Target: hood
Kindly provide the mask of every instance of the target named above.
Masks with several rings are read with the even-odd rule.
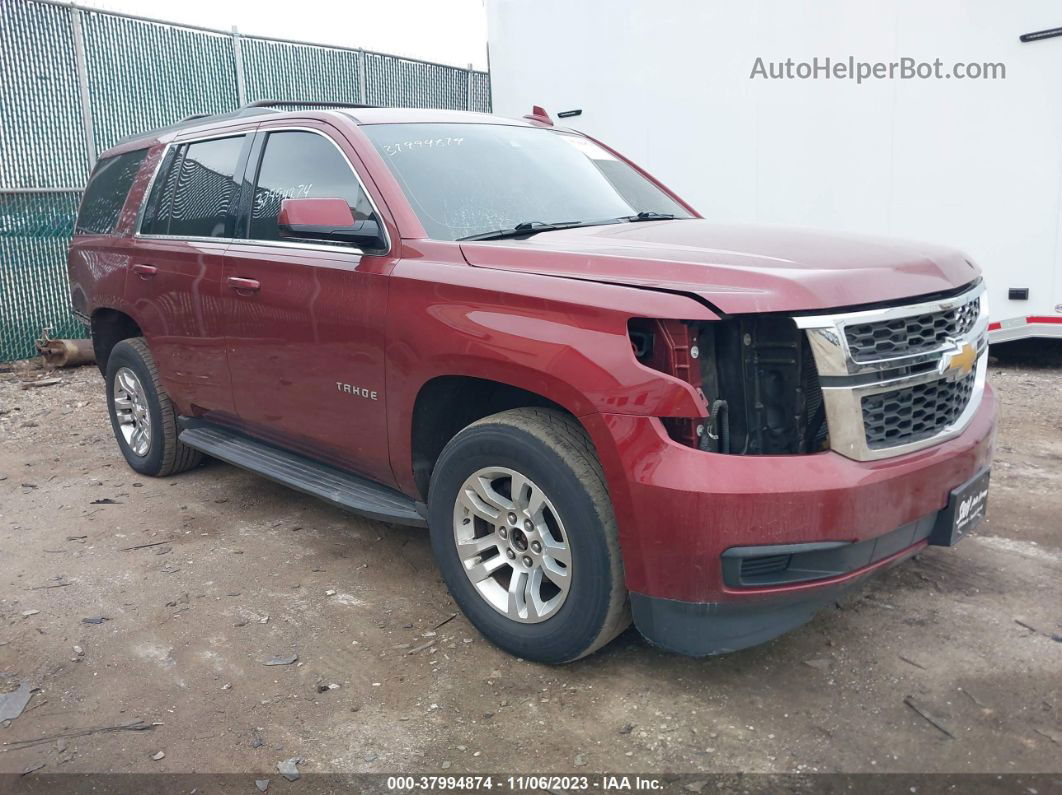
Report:
[[[958,251],[928,244],[783,227],[721,225],[698,219],[604,225],[540,233],[524,240],[464,242],[460,245],[467,261],[474,266],[697,294],[727,314],[775,311],[821,310],[904,299],[958,288],[976,279],[980,271]]]

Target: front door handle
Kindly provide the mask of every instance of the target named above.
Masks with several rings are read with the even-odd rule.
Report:
[[[227,278],[227,283],[234,289],[241,292],[257,292],[260,288],[260,281],[253,279],[233,276]]]
[[[157,272],[157,267],[149,264],[134,264],[132,267],[133,272],[137,274],[142,279],[149,279],[155,276]]]

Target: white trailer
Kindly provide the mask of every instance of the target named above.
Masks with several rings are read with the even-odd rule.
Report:
[[[559,123],[601,138],[646,167],[709,218],[722,221],[798,225],[920,239],[952,245],[964,251],[986,271],[994,341],[1031,336],[1062,336],[1062,34],[1062,7],[1054,0],[883,0],[873,3],[817,0],[487,0],[493,111],[503,115],[524,115],[537,103]],[[1018,37],[1036,32],[1031,42]]]

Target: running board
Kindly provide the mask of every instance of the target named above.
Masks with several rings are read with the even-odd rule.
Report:
[[[336,468],[250,438],[239,433],[213,424],[194,420],[185,420],[179,438],[182,443],[217,459],[260,475],[281,484],[321,499],[335,506],[372,519],[407,525],[425,527],[427,522],[418,511],[415,501],[397,491]]]

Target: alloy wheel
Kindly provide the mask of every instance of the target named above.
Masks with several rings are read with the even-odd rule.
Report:
[[[454,539],[463,570],[481,597],[497,611],[517,622],[534,623],[544,621],[556,613],[564,603],[570,590],[573,571],[571,551],[561,517],[551,501],[539,486],[521,473],[505,467],[489,467],[478,470],[468,477],[459,489],[454,508]]]
[[[139,457],[145,457],[150,449],[151,437],[151,425],[149,408],[142,383],[134,371],[126,367],[121,367],[115,375],[113,401],[115,413],[120,432],[130,450]]]

